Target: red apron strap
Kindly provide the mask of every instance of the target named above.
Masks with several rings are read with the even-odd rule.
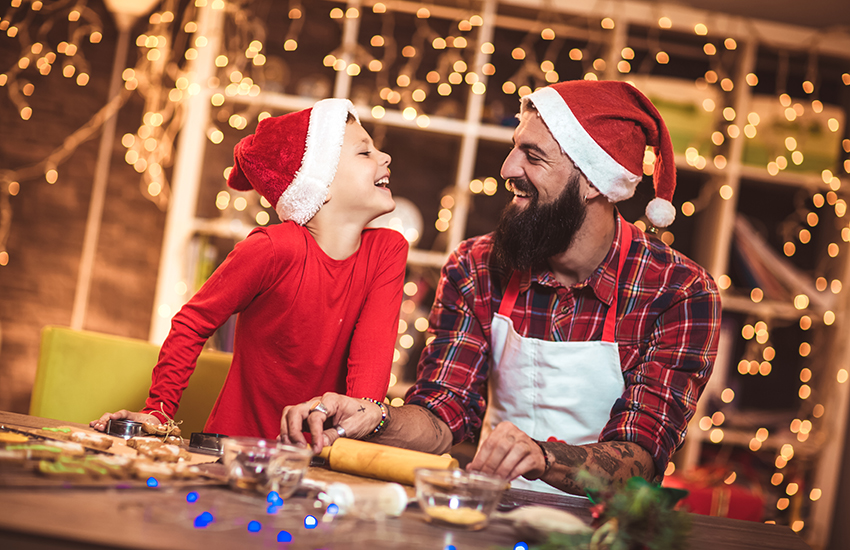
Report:
[[[603,332],[602,341],[607,342],[615,342],[615,336],[616,320],[618,301],[618,292],[619,282],[622,271],[630,246],[630,244],[634,237],[636,230],[632,223],[627,222],[620,214],[621,231],[617,272],[614,284],[614,289],[612,302],[608,310],[603,327]]]
[[[513,271],[512,275],[502,299],[498,313],[506,318],[510,319],[516,301],[519,293],[519,271]]]

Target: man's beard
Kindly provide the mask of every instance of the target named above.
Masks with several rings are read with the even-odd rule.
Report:
[[[511,201],[503,211],[495,233],[493,254],[497,264],[508,270],[525,270],[542,264],[550,257],[565,251],[571,244],[586,215],[586,205],[580,196],[579,173],[575,172],[570,178],[564,189],[555,201],[549,204],[539,204],[539,195],[535,188],[525,179],[515,179],[511,180],[514,187],[526,193],[531,193],[532,197],[527,207],[522,208]]]

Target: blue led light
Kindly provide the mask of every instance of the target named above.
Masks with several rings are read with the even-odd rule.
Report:
[[[335,515],[339,513],[339,506],[333,503],[327,507],[327,513],[333,515]]]
[[[186,501],[190,503],[193,503],[197,501],[199,497],[198,493],[194,491],[191,492],[186,495]]]
[[[309,529],[313,529],[317,527],[318,521],[315,517],[311,515],[307,515],[305,518],[304,523],[305,528]]]
[[[291,542],[293,539],[292,535],[289,532],[285,531],[281,531],[277,536],[277,542]]]
[[[206,511],[196,517],[194,521],[194,528],[204,528],[215,520],[213,516],[210,512]]]
[[[513,550],[528,550],[529,547],[527,543],[523,542],[519,542],[515,545]]]
[[[453,545],[447,545],[444,550],[456,550],[456,547]]]
[[[153,488],[157,487],[158,485],[158,481],[153,477],[149,477],[146,482],[147,486]]]
[[[267,514],[275,514],[280,510],[281,506],[275,505],[276,504],[272,504],[268,506],[267,510]]]
[[[274,505],[281,506],[283,505],[283,500],[276,491],[271,491],[267,496],[267,502]]]
[[[250,532],[259,532],[262,528],[262,526],[260,522],[256,521],[251,521],[248,523],[247,530]]]

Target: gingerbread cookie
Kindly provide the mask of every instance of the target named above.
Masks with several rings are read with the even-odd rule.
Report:
[[[71,441],[79,443],[87,447],[90,447],[99,450],[105,450],[110,448],[113,443],[113,438],[104,434],[84,431],[76,431],[71,434],[70,439]]]
[[[134,462],[132,468],[133,474],[140,479],[146,479],[153,476],[159,480],[170,479],[174,476],[174,469],[168,464],[152,461],[139,459]]]
[[[39,436],[51,439],[62,440],[69,441],[74,430],[76,429],[69,426],[62,426],[58,427],[45,427],[38,430],[34,433]]]
[[[58,460],[54,461],[46,460],[40,460],[38,467],[38,471],[43,474],[64,479],[77,480],[82,480],[90,478],[90,471],[77,461],[64,461]]]
[[[17,443],[22,443],[30,440],[28,437],[22,434],[15,433],[9,432],[0,432],[0,444]]]

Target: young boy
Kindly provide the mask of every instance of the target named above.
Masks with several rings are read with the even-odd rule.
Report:
[[[234,313],[238,313],[232,365],[205,427],[206,432],[272,438],[279,436],[282,408],[330,391],[382,401],[388,387],[404,279],[408,244],[400,233],[387,229],[366,229],[366,224],[395,207],[389,187],[390,156],[376,149],[368,133],[362,128],[352,103],[345,99],[325,99],[309,109],[260,121],[256,133],[243,139],[234,150],[235,163],[227,185],[243,192],[254,188],[273,205],[283,223],[256,229],[237,245],[211,277],[173,319],[171,331],[162,346],[143,412],[118,411],[90,423],[103,432],[109,419],[151,420],[151,414],[161,423],[178,413],[179,402],[205,341]]]

